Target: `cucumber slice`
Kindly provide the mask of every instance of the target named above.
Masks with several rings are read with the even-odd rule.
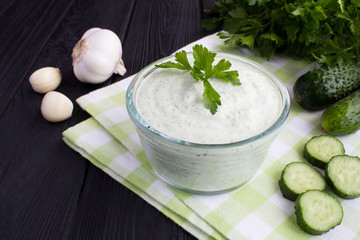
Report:
[[[324,192],[317,190],[310,190],[298,196],[295,205],[295,212],[298,225],[306,232],[313,235],[319,235],[324,233],[335,227],[340,224],[343,218],[343,210],[341,205],[339,201],[334,197]]]
[[[314,166],[324,169],[332,157],[337,155],[341,155],[345,154],[345,150],[342,142],[335,137],[326,135],[316,136],[311,138],[305,145],[304,150],[304,156],[306,160]]]
[[[331,159],[327,166],[325,170],[325,177],[330,187],[336,195],[346,199],[350,199],[360,197],[360,159],[359,157],[344,155],[339,155],[341,156],[336,156]]]
[[[299,194],[312,189],[324,190],[326,186],[326,182],[324,177],[316,170],[308,164],[304,162],[294,162],[287,165],[282,172],[281,177],[279,181],[279,186],[283,196],[284,197],[292,201],[295,201]]]

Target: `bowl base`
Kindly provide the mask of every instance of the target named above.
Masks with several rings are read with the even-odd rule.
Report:
[[[154,174],[164,182],[171,187],[184,192],[195,195],[216,195],[226,193],[242,187],[248,183],[252,178],[251,178],[245,182],[235,186],[229,188],[217,190],[200,190],[185,188],[181,186],[175,184],[162,177],[162,176],[155,171],[153,169]]]

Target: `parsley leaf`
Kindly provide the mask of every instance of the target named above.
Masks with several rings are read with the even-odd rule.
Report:
[[[252,51],[254,49],[258,49],[261,55],[269,59],[273,58],[275,53],[286,53],[298,57],[309,58],[323,64],[333,65],[339,62],[347,63],[360,60],[360,0],[294,0],[290,1],[282,0],[271,1],[267,0],[246,0],[240,1],[218,0],[213,8],[205,9],[213,17],[202,21],[202,25],[209,30],[225,30],[218,33],[218,37],[226,39],[225,43],[237,45],[248,48]]]
[[[178,63],[171,62],[169,61],[161,64],[161,68],[176,68],[182,70],[190,70],[191,68],[191,67],[188,61],[187,57],[187,53],[184,51],[180,51],[175,54],[175,59],[177,62]],[[157,67],[159,67],[158,65]]]
[[[238,77],[239,77],[239,75],[237,71],[224,71],[230,69],[231,65],[231,63],[230,62],[225,60],[226,59],[221,59],[214,68],[216,70],[214,74],[217,77],[225,80],[235,85],[241,85],[241,84]]]
[[[191,65],[190,65],[188,60],[186,51],[181,51],[175,54],[175,60],[179,63],[184,66],[186,70],[190,70],[191,69]]]
[[[215,114],[217,111],[218,105],[222,105],[221,104],[220,96],[212,86],[208,80],[205,80],[203,83],[205,89],[202,96],[203,96],[205,107],[209,109],[212,114]]]
[[[205,75],[204,78],[206,79],[210,78],[213,74],[212,73],[213,69],[212,64],[213,63],[215,59],[216,53],[209,52],[207,48],[206,48],[201,45],[195,45],[193,48],[194,66],[193,68],[197,71],[204,71]]]
[[[188,60],[186,51],[180,51],[175,54],[175,62],[168,61],[161,64],[155,66],[159,68],[174,68],[182,70],[189,70],[192,77],[197,80],[203,81],[204,91],[202,95],[203,97],[205,107],[209,109],[212,114],[216,113],[218,108],[221,104],[220,96],[218,92],[213,88],[209,81],[210,78],[215,77],[224,80],[233,84],[234,85],[241,85],[238,72],[236,70],[228,71],[231,67],[231,63],[225,59],[221,59],[215,66],[213,66],[214,60],[215,62],[216,53],[210,52],[206,47],[198,44],[193,47],[193,53],[194,63],[192,67]]]

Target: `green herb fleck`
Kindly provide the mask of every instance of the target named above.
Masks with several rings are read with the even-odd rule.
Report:
[[[221,105],[220,95],[212,86],[209,81],[210,78],[215,77],[229,82],[235,85],[241,85],[240,81],[238,77],[239,75],[237,71],[228,71],[231,66],[231,62],[222,59],[213,67],[213,63],[215,59],[216,53],[211,52],[205,47],[201,45],[195,45],[193,48],[194,65],[192,67],[190,64],[187,57],[187,53],[184,51],[180,51],[175,54],[175,62],[169,61],[155,66],[161,68],[174,68],[182,70],[189,70],[192,77],[197,80],[203,81],[204,91],[202,95],[204,101],[205,107],[209,109],[212,114],[216,113],[219,105]]]

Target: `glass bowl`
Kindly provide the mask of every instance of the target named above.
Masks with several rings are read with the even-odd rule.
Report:
[[[154,173],[160,178],[172,187],[195,194],[215,194],[234,189],[245,184],[256,174],[267,154],[269,147],[285,123],[288,117],[290,109],[290,98],[287,90],[285,86],[279,78],[259,64],[248,59],[230,54],[217,53],[217,57],[223,58],[233,63],[238,62],[245,64],[249,67],[258,69],[270,79],[280,97],[280,110],[275,122],[263,131],[255,135],[239,141],[228,143],[204,144],[186,141],[170,136],[159,131],[153,126],[149,125],[146,120],[142,117],[138,111],[136,98],[139,87],[156,72],[160,70],[154,66],[166,61],[174,61],[176,57],[172,56],[161,59],[147,66],[137,74],[128,87],[126,95],[126,106],[130,117],[135,126],[143,148]],[[191,58],[192,54],[188,52],[188,57]]]

